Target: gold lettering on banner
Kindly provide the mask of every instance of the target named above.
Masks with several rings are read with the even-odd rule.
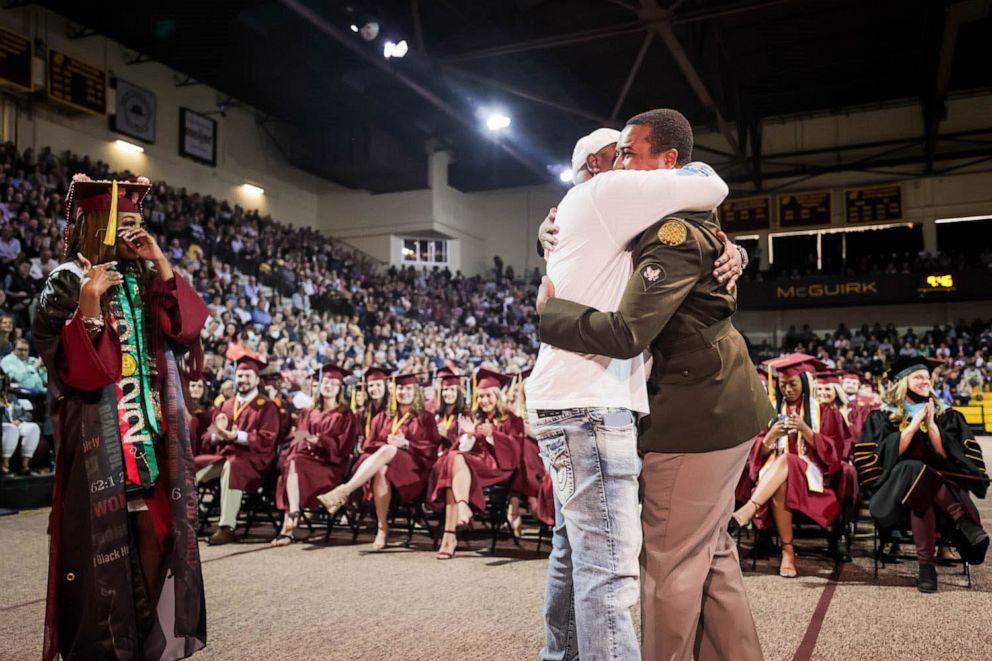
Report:
[[[877,281],[856,281],[852,282],[829,284],[814,283],[808,286],[789,286],[788,288],[776,287],[776,298],[779,299],[835,297],[850,295],[857,295],[878,294]]]

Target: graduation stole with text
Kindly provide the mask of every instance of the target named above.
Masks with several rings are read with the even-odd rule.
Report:
[[[122,442],[128,492],[144,490],[153,485],[159,474],[154,448],[155,439],[162,436],[162,415],[158,392],[152,386],[155,364],[148,350],[147,322],[138,278],[130,272],[124,272],[124,280],[110,304],[111,313],[119,335],[122,355],[122,377],[116,385],[118,421]]]
[[[804,382],[804,396],[800,401],[798,414],[807,422],[814,433],[819,433],[821,424],[819,405],[815,397],[815,382],[804,372],[801,376]],[[821,470],[818,465],[806,455],[806,442],[801,434],[797,434],[797,454],[805,459],[806,463],[805,476],[809,490],[815,493],[822,493],[824,489],[824,478]],[[778,409],[779,414],[788,415],[789,405],[783,397]],[[775,458],[777,453],[770,454],[765,466],[766,468]],[[786,440],[786,452],[788,441]]]

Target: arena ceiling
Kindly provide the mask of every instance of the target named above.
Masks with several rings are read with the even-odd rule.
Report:
[[[925,119],[918,142],[899,156],[919,163],[921,172],[931,172],[945,153],[939,128],[946,97],[992,87],[987,45],[992,32],[988,0],[439,0],[192,0],[148,4],[141,10],[94,10],[119,3],[41,2],[80,25],[75,36],[102,33],[135,50],[133,78],[149,58],[181,72],[176,84],[205,83],[230,96],[225,105],[245,103],[267,115],[259,121],[291,161],[311,172],[349,186],[384,192],[427,186],[427,166],[422,146],[426,137],[454,152],[449,181],[460,190],[475,191],[554,180],[553,167],[567,161],[576,137],[600,125],[618,125],[636,111],[663,106],[679,108],[698,127],[716,130],[726,138],[720,148],[699,156],[722,162],[736,178],[762,188],[761,118],[833,111],[859,106],[909,99],[922,104]],[[477,112],[484,107],[501,107],[512,117],[512,126],[496,140],[485,130]],[[406,39],[411,50],[403,59],[383,59],[383,39]],[[377,42],[367,42],[349,28],[374,19],[382,26]],[[968,140],[967,154],[992,156],[987,140]]]

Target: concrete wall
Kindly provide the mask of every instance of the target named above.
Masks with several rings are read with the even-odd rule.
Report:
[[[154,62],[126,65],[124,46],[101,36],[92,36],[79,39],[67,39],[67,20],[36,6],[0,10],[0,26],[28,37],[44,40],[48,46],[93,66],[107,70],[109,79],[116,76],[156,93],[156,142],[150,145],[110,131],[107,118],[68,112],[50,100],[18,103],[16,137],[19,148],[50,146],[58,150],[66,149],[108,162],[115,169],[125,169],[221,199],[226,199],[292,224],[313,225],[317,212],[318,190],[331,185],[288,165],[258,125],[259,112],[242,107],[229,110],[225,117],[210,115],[218,124],[217,167],[210,167],[179,156],[179,107],[183,106],[200,113],[216,111],[221,93],[204,85],[176,87],[173,70]],[[112,144],[119,137],[144,146],[144,154],[126,154]],[[248,195],[240,186],[247,181],[265,188],[262,196]],[[113,90],[108,90],[108,111],[112,110]]]

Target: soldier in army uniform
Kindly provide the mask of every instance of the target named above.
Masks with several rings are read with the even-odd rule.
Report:
[[[644,549],[641,600],[643,611],[642,659],[761,659],[761,651],[742,580],[735,543],[725,529],[733,504],[733,489],[746,461],[750,441],[774,414],[748,355],[744,340],[729,319],[736,309],[736,297],[711,276],[711,270],[723,248],[715,213],[680,213],[666,215],[633,242],[634,269],[617,310],[606,312],[554,297],[554,283],[544,282],[537,304],[542,314],[540,333],[541,341],[572,352],[622,358],[636,357],[649,347],[654,361],[649,380],[650,415],[642,421],[639,448],[645,455],[642,472]],[[648,170],[684,167],[690,160],[693,140],[690,124],[674,110],[653,110],[630,119],[619,140],[618,168]]]

